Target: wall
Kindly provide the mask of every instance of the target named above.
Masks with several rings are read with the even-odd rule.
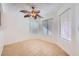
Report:
[[[11,4],[2,4],[3,8],[4,13],[3,11],[2,13],[3,17],[2,15],[2,20],[3,26],[2,24],[4,31],[5,35],[4,39],[5,37],[5,45],[14,43],[20,41],[27,40],[25,39],[30,39],[29,36],[30,38],[29,29],[29,24],[28,20],[32,20],[30,19],[26,19],[24,18],[22,13],[19,12],[20,10],[24,8],[25,7],[21,7],[20,5],[20,7],[9,5]],[[78,15],[79,15],[78,11],[79,9],[78,5],[76,5],[76,9],[75,10],[75,5],[70,4],[70,5],[74,6],[71,8],[73,8],[72,19],[72,41],[70,42],[67,40],[62,39],[58,36],[59,32],[59,27],[60,23],[59,25],[58,13],[60,12],[51,12],[47,14],[47,17],[50,17],[45,19],[48,19],[52,17],[53,18],[52,29],[52,37],[51,37],[47,39],[51,39],[49,41],[56,43],[62,48],[70,55],[79,55],[79,51],[78,53],[79,47],[78,48],[79,44],[79,39],[78,41],[79,37],[78,34],[79,36],[78,30],[79,26],[78,22],[79,20],[77,19],[79,19]],[[36,36],[32,35],[31,37],[35,38],[39,38],[37,37],[42,38],[43,37],[43,38],[47,36],[43,36],[38,35]],[[69,4],[65,4],[66,5],[63,5],[62,9],[68,8],[65,6],[69,6]],[[75,26],[75,18],[77,23]],[[61,9],[60,11],[62,11]],[[77,38],[76,36],[77,34]]]
[[[0,56],[1,54],[3,49],[4,43],[4,34],[2,30],[0,30]]]
[[[79,15],[78,10],[75,8],[76,7],[76,4],[64,4],[63,7],[57,12],[57,14],[59,16],[58,14],[59,14],[64,11],[63,10],[65,10],[66,8],[71,8],[71,10],[72,12],[71,12],[71,17],[70,18],[71,18],[71,23],[72,23],[71,29],[73,29],[71,30],[72,35],[71,35],[71,41],[68,40],[66,40],[62,38],[60,36],[58,36],[60,38],[57,40],[57,44],[67,52],[69,55],[79,55],[79,54],[76,53],[78,52],[79,49],[78,45],[79,46],[78,36],[76,40],[76,35],[79,35],[79,33],[76,34],[76,15],[78,17],[78,15]],[[59,26],[58,29],[60,29],[60,24],[58,23],[58,25]],[[58,22],[60,22],[60,19],[58,18]],[[77,18],[77,20],[78,20],[79,18]],[[59,31],[58,31],[58,34],[59,34]],[[78,14],[75,13],[77,12]],[[77,5],[79,7],[79,5]],[[78,21],[77,21],[78,22]],[[77,31],[78,32],[78,31]],[[77,47],[77,48],[76,47]],[[78,48],[78,49],[77,48]]]
[[[51,42],[56,44],[56,42],[58,38],[57,35],[58,37],[58,31],[57,27],[58,29],[57,24],[57,22],[56,15],[57,17],[56,12],[49,11],[51,12],[46,15],[48,17],[44,19],[43,19],[42,23],[44,23],[46,20],[51,20],[52,22],[51,23],[53,24],[49,25],[53,27],[51,27],[52,31],[48,33],[50,34],[48,35],[46,35],[50,37],[49,38],[48,40]],[[43,29],[45,29],[44,26]],[[46,31],[45,33],[47,33]],[[43,25],[44,25],[45,24],[43,24]],[[50,28],[50,27],[49,26],[49,28]]]
[[[3,13],[2,21],[3,19],[3,24],[5,35],[5,45],[13,43],[24,40],[27,40],[25,38],[29,36],[29,28],[28,24],[29,24],[27,20],[29,20],[24,18],[22,13],[18,12],[21,10],[19,7],[13,6],[9,4],[2,4],[3,8],[3,12],[2,15]]]
[[[75,12],[76,10],[75,14],[76,18],[75,16],[76,22],[76,55],[78,55],[79,57],[79,4],[76,4],[76,8]]]
[[[0,56],[1,54],[3,49],[4,43],[4,33],[2,27],[3,23],[2,25],[1,15],[2,17],[1,11],[2,13],[1,3],[0,6],[0,18],[1,22],[0,29]]]
[[[2,4],[3,8],[3,14],[2,12],[3,16],[2,18],[3,22],[2,20],[5,34],[5,45],[10,44],[21,41],[25,40],[30,39],[30,36],[33,37],[36,37],[34,35],[30,35],[30,34],[29,31],[29,20],[32,20],[28,18],[24,18],[23,15],[25,14],[18,12],[21,10],[27,8],[22,6],[25,6],[23,5],[19,6],[21,5],[16,6],[18,5],[15,6],[11,4]],[[41,38],[39,37],[43,38],[41,37],[47,37],[42,35],[37,35],[36,38]],[[53,43],[55,39],[57,37],[53,35],[52,40]],[[53,30],[54,35],[56,31],[55,32],[56,27],[54,26],[53,25],[54,32]],[[53,16],[55,15],[52,13],[47,15],[49,18],[50,15]],[[53,24],[56,25],[56,23],[54,20]],[[52,37],[47,38],[49,39]],[[54,36],[55,38],[53,38]],[[50,39],[49,41],[51,41]],[[54,40],[53,41],[53,39],[54,39]]]

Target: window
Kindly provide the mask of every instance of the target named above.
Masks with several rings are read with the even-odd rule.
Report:
[[[30,32],[34,34],[39,32],[39,28],[40,30],[39,25],[40,25],[38,21],[31,21],[30,24]]]
[[[43,26],[43,33],[46,35],[52,35],[52,20],[54,19],[50,18],[45,20],[44,20],[42,24]]]
[[[59,15],[60,27],[60,34],[61,38],[68,40],[71,40],[71,9],[69,7],[68,9],[64,11],[64,12]]]

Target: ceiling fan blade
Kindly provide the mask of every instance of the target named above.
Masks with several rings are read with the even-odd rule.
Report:
[[[41,15],[37,14],[38,17],[43,18],[45,17],[39,16]]]
[[[24,15],[24,18],[29,17],[31,16],[27,14],[28,15]]]
[[[26,13],[30,13],[30,12],[26,10],[22,10],[19,12]]]
[[[39,13],[40,13],[40,10],[34,12]]]
[[[32,5],[32,9],[35,9],[34,5],[33,7]]]

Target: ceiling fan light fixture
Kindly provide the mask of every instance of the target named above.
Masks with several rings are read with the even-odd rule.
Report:
[[[40,11],[41,10],[35,11],[35,6],[34,8],[33,6],[31,11],[23,10],[19,11],[25,14],[24,17],[24,18],[29,17],[34,17],[32,18],[37,19],[37,17],[38,17],[42,18],[43,17],[39,15]]]

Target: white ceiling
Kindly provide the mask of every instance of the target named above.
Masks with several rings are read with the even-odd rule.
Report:
[[[4,2],[4,6],[8,8],[7,9],[11,10],[12,11],[18,10],[17,11],[17,12],[21,10],[26,10],[24,9],[29,10],[31,10],[31,6],[35,6],[37,8],[35,9],[40,9],[41,13],[40,11],[40,15],[44,16],[44,18],[47,14],[52,12],[52,13],[58,10],[63,4],[59,3],[9,3],[5,4]],[[5,8],[5,10],[6,10],[6,9]]]

